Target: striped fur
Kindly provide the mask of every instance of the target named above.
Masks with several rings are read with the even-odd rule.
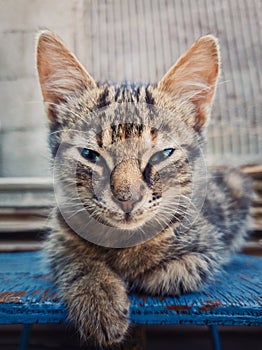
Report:
[[[73,215],[75,207],[72,187],[76,185],[79,197],[86,208],[100,221],[112,227],[142,232],[143,225],[149,223],[153,226],[160,222],[163,228],[149,240],[134,246],[116,249],[101,246],[88,242],[75,233],[65,221],[58,208],[53,211],[53,229],[46,241],[46,249],[54,275],[62,297],[68,306],[69,316],[74,322],[83,340],[87,340],[100,345],[112,345],[122,341],[128,329],[129,302],[128,293],[133,290],[154,295],[175,295],[201,289],[219,268],[228,261],[232,252],[239,249],[247,233],[247,221],[250,203],[251,183],[237,170],[231,170],[225,173],[209,173],[205,182],[198,161],[201,156],[205,127],[209,117],[219,71],[219,53],[217,41],[211,35],[198,40],[159,83],[154,85],[132,84],[125,83],[118,85],[96,83],[58,38],[50,32],[40,34],[38,45],[38,71],[50,125],[50,147],[54,159],[57,155],[60,144],[64,145],[60,158],[61,176],[60,180]],[[96,164],[81,157],[79,149],[90,149],[103,157]],[[157,152],[173,149],[171,156],[162,162],[154,162]],[[203,202],[193,201],[192,195],[198,199],[203,197]],[[200,180],[201,186],[196,186],[194,180]],[[77,164],[75,171],[72,170],[73,164]]]

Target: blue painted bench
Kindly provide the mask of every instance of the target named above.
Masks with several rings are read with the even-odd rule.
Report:
[[[177,297],[167,297],[163,298],[140,295],[131,295],[131,323],[136,324],[173,325],[177,324],[192,325],[207,325],[211,328],[216,349],[220,349],[217,325],[251,326],[262,326],[262,258],[242,255],[235,255],[231,263],[201,292],[184,295]],[[68,322],[66,309],[63,303],[59,298],[53,284],[53,280],[44,258],[44,252],[11,253],[0,253],[0,324],[25,324],[21,342],[20,349],[25,349],[28,339],[29,325],[37,323],[61,323]]]

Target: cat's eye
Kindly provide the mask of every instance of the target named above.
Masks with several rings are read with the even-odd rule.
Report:
[[[102,157],[101,157],[99,153],[90,149],[84,148],[82,148],[80,152],[82,157],[89,161],[93,163],[96,163],[100,161]]]
[[[165,149],[156,153],[150,158],[149,163],[149,164],[153,165],[159,163],[163,161],[169,157],[173,154],[174,150],[173,148],[167,148],[169,149]]]

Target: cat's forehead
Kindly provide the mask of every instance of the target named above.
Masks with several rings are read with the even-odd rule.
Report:
[[[163,139],[167,140],[173,133],[173,129],[165,115],[161,112],[153,105],[141,102],[136,103],[127,101],[120,102],[112,102],[104,108],[97,109],[93,112],[84,120],[80,120],[80,127],[77,128],[84,133],[84,137],[88,143],[91,142],[102,148],[109,147],[120,142],[124,143],[127,139],[129,144],[133,139],[133,143],[144,144],[147,146],[155,146],[159,141],[163,143]]]
[[[135,120],[126,114],[122,114],[123,110],[123,105],[116,111],[120,114],[115,118],[111,115],[97,115],[95,121],[86,123],[80,130],[71,130],[69,137],[69,142],[78,147],[93,149],[102,154],[109,154],[117,161],[124,158],[141,158],[143,154],[151,153],[153,148],[157,151],[163,148],[168,148],[173,146],[173,141],[171,136],[164,130],[160,128],[160,123],[154,122],[153,118],[149,119],[144,116],[140,118],[137,116]]]
[[[96,138],[97,144],[99,148],[107,149],[111,149],[113,153],[117,153],[125,151],[127,153],[138,153],[145,150],[153,147],[157,142],[157,137],[158,131],[149,125],[132,123],[122,123],[110,125],[110,128],[105,129],[100,132],[96,134]]]
[[[111,84],[107,83],[103,84],[100,84],[99,89],[99,95],[97,99],[99,107],[103,107],[108,105],[108,103],[116,102],[121,103],[127,102],[136,103],[145,103],[150,105],[154,105],[155,100],[153,96],[154,94],[155,84],[132,83],[124,82],[119,84]]]
[[[122,149],[125,148],[134,149],[143,147],[144,148],[151,148],[159,143],[163,144],[163,140],[168,140],[170,137],[161,130],[161,131],[156,127],[154,123],[145,123],[141,120],[136,120],[136,122],[127,122],[123,119],[115,120],[111,123],[99,120],[96,121],[96,124],[92,123],[87,123],[84,128],[73,129],[66,133],[71,141],[76,145],[80,143],[83,147],[88,146],[95,149],[98,148],[106,149],[110,148],[113,149],[117,147]]]
[[[69,126],[73,129],[70,137],[74,144],[94,149],[111,147],[118,144],[118,148],[124,149],[128,152],[133,153],[142,149],[170,147],[170,143],[179,143],[180,135],[184,135],[183,128],[183,124],[176,108],[172,110],[160,108],[158,103],[157,96],[152,85],[125,85],[104,85],[100,87],[98,95],[96,97],[97,103],[95,107],[90,109],[87,104],[90,97],[87,95],[83,97],[77,105],[77,112],[73,114],[75,124]]]

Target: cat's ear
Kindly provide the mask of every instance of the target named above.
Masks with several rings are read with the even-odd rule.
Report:
[[[95,80],[91,77],[73,54],[55,34],[49,31],[42,31],[39,35],[37,43],[37,66],[40,83],[44,101],[48,103],[55,104],[65,100],[67,96],[73,93],[77,93],[86,89],[92,89],[97,86]]]
[[[189,101],[193,103],[195,107],[195,115],[192,126],[198,131],[206,124],[211,110],[213,99],[215,94],[216,86],[220,68],[220,53],[217,39],[211,35],[207,35],[202,37],[191,46],[179,59],[171,69],[166,74],[158,84],[158,89],[174,97],[185,101]]]

